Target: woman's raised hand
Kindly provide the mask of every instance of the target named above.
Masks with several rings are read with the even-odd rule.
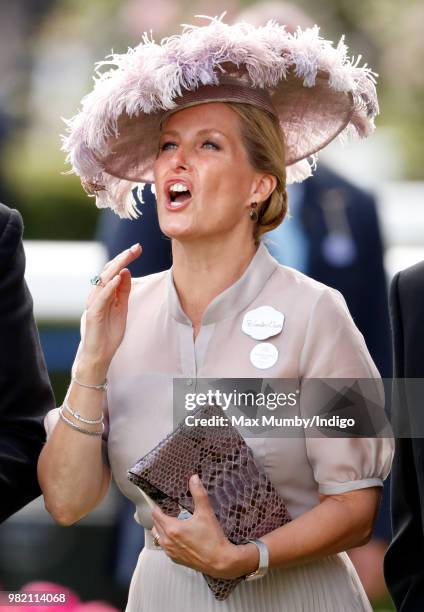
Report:
[[[108,368],[113,357],[122,340],[125,331],[128,307],[128,300],[131,287],[131,275],[126,266],[141,255],[142,247],[137,244],[124,251],[107,263],[99,277],[100,281],[89,294],[86,312],[85,328],[78,360],[78,375],[88,372],[90,379],[94,376],[97,380],[92,380],[91,384],[102,383],[105,379]]]

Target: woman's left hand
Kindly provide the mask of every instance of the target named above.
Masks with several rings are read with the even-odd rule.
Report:
[[[190,519],[180,519],[166,515],[158,506],[152,512],[154,527],[159,538],[159,543],[165,552],[174,562],[188,566],[194,569],[218,578],[234,578],[244,574],[240,564],[240,547],[233,544],[227,539],[214,513],[206,490],[197,475],[190,477],[189,486],[194,501],[194,513]]]

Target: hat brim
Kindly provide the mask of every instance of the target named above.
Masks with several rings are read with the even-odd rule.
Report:
[[[351,92],[335,91],[329,84],[329,76],[322,72],[317,75],[314,87],[305,87],[302,80],[293,75],[281,81],[274,89],[270,89],[269,93],[284,135],[286,155],[286,166],[290,166],[316,153],[323,148],[345,129],[352,119],[356,109]],[[106,173],[114,177],[134,182],[154,183],[153,166],[157,155],[161,126],[165,111],[150,114],[141,113],[133,117],[123,114],[118,118],[116,135],[108,139],[103,154],[96,154],[96,158]],[[178,106],[174,112],[193,105],[212,102],[201,100],[189,104]],[[231,102],[236,100],[224,97],[220,99],[219,95],[213,101]]]

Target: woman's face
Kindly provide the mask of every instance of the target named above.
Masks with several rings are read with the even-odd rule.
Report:
[[[253,236],[252,222],[249,217],[249,207],[252,201],[260,201],[257,190],[263,176],[252,168],[242,141],[241,120],[237,114],[224,103],[207,103],[181,110],[171,115],[162,128],[159,145],[159,153],[154,165],[155,185],[159,220],[162,231],[167,235],[178,240],[192,240],[222,236],[233,231],[237,227],[239,231],[246,232],[247,238]]]

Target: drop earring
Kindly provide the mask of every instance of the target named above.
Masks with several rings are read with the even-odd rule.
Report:
[[[253,222],[257,222],[258,220],[258,214],[256,210],[255,210],[257,207],[257,202],[252,202],[250,206],[250,213],[249,211],[250,218],[252,221]]]

